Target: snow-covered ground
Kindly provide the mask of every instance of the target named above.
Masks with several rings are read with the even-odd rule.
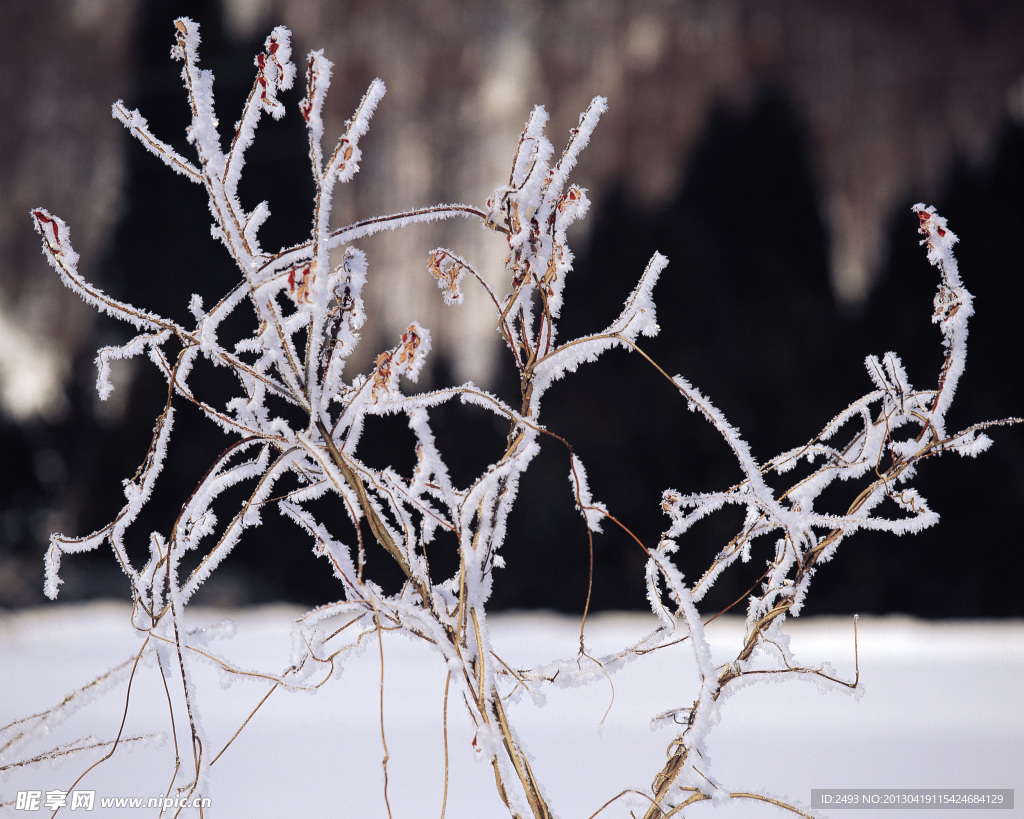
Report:
[[[1013,788],[1024,799],[1024,622],[926,622],[895,618],[861,618],[858,631],[862,696],[832,690],[822,693],[804,678],[746,686],[725,700],[702,767],[727,789],[772,794],[809,807],[813,788]],[[387,745],[387,806],[382,763],[380,661],[376,640],[314,695],[275,691],[211,770],[212,816],[296,816],[385,817],[441,817],[444,797],[443,667],[425,647],[402,636],[384,635],[383,727]],[[690,651],[685,644],[653,653],[587,689],[549,690],[543,708],[525,698],[508,708],[553,808],[559,817],[589,817],[624,788],[648,789],[674,733],[670,727],[650,728],[650,717],[670,708],[689,705],[695,695]],[[122,605],[95,604],[42,609],[0,617],[0,725],[37,713],[132,655],[139,645]],[[36,812],[16,810],[18,791],[94,790],[99,797],[163,795],[173,775],[174,745],[169,736],[161,743],[126,747],[74,784],[96,755],[9,770],[0,782],[0,812],[15,816],[48,815],[44,804]],[[210,649],[243,667],[278,672],[288,665],[291,623],[299,609],[274,607],[230,612],[189,610],[191,624],[216,623],[229,616],[238,626],[234,638],[211,643]],[[473,751],[473,729],[461,700],[449,701],[447,818],[508,816],[497,796],[490,767]],[[579,620],[544,613],[493,616],[492,632],[500,658],[513,667],[574,655],[579,642]],[[270,688],[264,680],[225,682],[226,676],[211,665],[197,665],[202,726],[216,754]],[[120,683],[47,734],[0,756],[2,766],[79,738],[115,736],[125,706],[124,685]],[[854,676],[853,620],[805,619],[787,622],[795,656],[808,665],[828,660],[845,679]],[[168,729],[166,697],[154,666],[135,675],[124,737]],[[643,634],[654,623],[650,617],[624,614],[591,617],[586,640],[591,653],[609,651]],[[686,816],[792,816],[768,805],[734,800],[718,807],[704,802]],[[733,657],[743,630],[741,621],[720,619],[707,628],[718,659]],[[620,799],[600,814],[604,817],[628,816],[630,804]],[[1009,816],[1012,811],[957,810],[950,816]],[[182,763],[188,765],[192,750],[178,728]],[[91,814],[134,815],[138,810],[98,808]],[[932,815],[921,811],[887,810],[885,817]],[[871,816],[878,811],[864,810],[820,815]]]

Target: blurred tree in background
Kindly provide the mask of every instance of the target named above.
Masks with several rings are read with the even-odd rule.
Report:
[[[934,203],[960,237],[958,258],[977,300],[968,367],[951,421],[1020,414],[1023,343],[1015,332],[1024,265],[1024,126],[1004,113],[995,141],[986,139],[991,110],[969,137],[923,108],[906,113],[935,143],[883,122],[900,76],[870,74],[871,63],[841,49],[808,65],[803,29],[831,31],[842,21],[818,19],[808,5],[728,3],[732,18],[697,3],[689,13],[711,40],[715,59],[701,73],[672,63],[673,48],[621,3],[621,59],[614,78],[596,73],[601,49],[585,50],[584,23],[559,29],[561,4],[517,18],[503,6],[488,18],[466,17],[475,32],[455,60],[455,46],[428,27],[449,25],[424,2],[393,22],[414,43],[416,25],[430,58],[418,105],[440,109],[441,121],[413,111],[414,133],[436,142],[476,136],[459,111],[483,107],[487,95],[461,76],[490,69],[484,44],[520,34],[537,49],[530,77],[508,103],[512,124],[507,133],[491,133],[503,160],[532,102],[550,99],[552,110],[578,110],[573,94],[610,93],[600,82],[615,84],[608,120],[577,174],[596,203],[576,244],[578,258],[563,326],[566,335],[606,326],[655,249],[671,259],[655,295],[669,318],[646,348],[671,373],[680,372],[715,401],[760,454],[805,440],[822,420],[865,390],[864,354],[899,351],[915,381],[929,381],[940,362],[936,329],[928,322],[935,277],[919,251],[911,202]],[[164,391],[145,366],[128,372],[111,405],[98,405],[92,359],[96,346],[124,339],[113,321],[86,322],[74,308],[51,302],[45,311],[54,336],[76,339],[60,411],[26,416],[0,413],[0,606],[42,603],[42,554],[49,531],[89,532],[121,504],[121,480],[137,466]],[[960,549],[1011,549],[1016,537],[1013,512],[1024,497],[1024,434],[1007,428],[984,461],[964,461],[935,481],[923,470],[921,488],[941,515],[954,497],[968,492],[989,525],[991,543],[980,543],[966,520],[947,515],[937,528],[906,541],[862,533],[841,551],[808,604],[809,612],[898,612],[943,617],[952,583],[959,589],[957,616],[1021,616],[1024,602],[1009,585],[1024,559],[1011,551],[997,575],[976,560],[977,577],[952,577],[948,569]],[[647,542],[654,542],[665,522],[655,512],[663,488],[727,487],[735,477],[718,435],[668,396],[666,385],[634,357],[617,353],[548,396],[547,423],[555,432],[573,430],[572,444],[591,467],[592,491]],[[202,194],[134,146],[124,152],[120,207],[98,200],[118,226],[81,247],[101,286],[134,303],[183,311],[207,277],[235,275],[220,246],[209,240],[209,220]],[[104,116],[118,94],[147,115],[156,134],[182,134],[188,118],[177,65],[166,59],[173,17],[191,14],[203,25],[204,53],[222,100],[243,99],[251,81],[250,61],[266,33],[263,24],[238,28],[239,0],[224,19],[218,4],[161,0],[136,6],[122,89],[109,66],[103,89],[75,100]],[[508,541],[523,557],[494,590],[498,606],[542,607],[586,597],[587,540],[566,485],[564,452],[542,453],[520,496]],[[269,518],[201,592],[211,604],[290,599],[308,604],[335,598],[334,584],[289,524]],[[248,159],[251,180],[272,173],[279,195],[263,233],[265,246],[297,240],[308,232],[312,194],[297,95],[285,120],[262,132]],[[595,607],[643,609],[642,551],[609,530],[595,540]],[[434,166],[410,181],[408,205],[480,196],[500,181],[451,146],[445,154],[424,150]],[[822,125],[828,90],[846,70],[879,85],[874,142],[852,132],[846,149]],[[874,282],[859,303],[836,296],[837,249],[852,243],[859,211],[836,206],[845,194],[879,224]],[[957,34],[939,13],[919,35],[938,52],[946,37],[960,37],[963,55],[978,55],[1005,8],[1007,39],[1022,16],[1013,4],[991,4]],[[124,579],[107,553],[67,561],[64,600],[122,595]],[[411,106],[400,86],[410,77],[368,53],[345,53],[335,87],[360,89],[377,73],[392,87],[381,108]],[[872,22],[896,55],[920,10],[912,4],[860,1],[844,12]],[[869,180],[884,176],[908,154],[921,162],[880,194],[842,187],[837,151]],[[38,251],[26,208],[45,203],[75,224],[87,201],[49,202],[39,189],[4,230]],[[730,526],[724,514],[685,540],[679,565],[703,566]],[[755,559],[747,571],[722,578],[709,602],[723,607],[744,596],[763,568]],[[179,449],[163,480],[194,483],[205,466]],[[201,452],[220,435],[183,409],[177,423]],[[1012,75],[995,49],[972,66],[980,82]],[[4,245],[5,267],[51,276],[42,257],[22,258]],[[401,189],[400,181],[368,163],[357,186]],[[389,441],[408,432],[385,422],[368,433],[390,463]],[[466,365],[443,352],[433,357],[439,384]],[[406,262],[429,292],[424,240]],[[153,504],[151,528],[163,528],[177,510]],[[936,78],[931,95],[945,82],[963,98],[974,93],[955,77]],[[450,421],[463,430],[488,421],[468,410]],[[626,445],[621,451],[601,451],[609,426]],[[511,396],[518,387],[495,373],[494,390]],[[394,137],[386,150],[415,149],[415,139]],[[611,595],[625,576],[635,587],[627,599]],[[835,106],[872,103],[838,91]],[[46,81],[70,85],[86,79],[54,76]],[[738,64],[739,90],[724,79]],[[452,80],[439,73],[448,63],[459,67]],[[39,77],[16,77],[27,88],[43,82]],[[5,283],[8,313],[18,303]],[[651,142],[679,155],[652,154]],[[388,139],[380,122],[370,139]],[[223,110],[225,128],[238,112]],[[494,132],[501,118],[478,126]],[[628,113],[640,104],[643,122]],[[851,119],[838,107],[834,122]]]

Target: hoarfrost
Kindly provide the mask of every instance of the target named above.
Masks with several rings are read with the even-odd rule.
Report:
[[[92,306],[136,328],[131,341],[99,351],[97,389],[104,399],[111,393],[110,362],[145,355],[167,382],[167,400],[138,473],[123,484],[126,503],[110,524],[83,538],[53,535],[46,558],[46,594],[57,597],[62,555],[109,546],[130,580],[134,626],[145,640],[139,658],[155,664],[187,716],[193,751],[182,792],[205,793],[212,763],[209,738],[203,732],[195,662],[213,663],[227,674],[256,675],[289,690],[314,690],[384,630],[399,630],[435,649],[477,729],[473,745],[489,763],[513,815],[550,816],[547,798],[503,704],[523,689],[542,704],[546,686],[571,687],[603,680],[654,650],[684,641],[693,653],[700,683],[695,698],[664,714],[681,726],[649,794],[650,817],[693,798],[726,799],[730,792],[708,774],[707,737],[719,720],[722,697],[765,676],[796,674],[826,685],[858,689],[826,666],[800,666],[782,629],[787,616],[798,616],[814,575],[848,536],[864,529],[905,535],[934,524],[939,518],[913,484],[919,462],[948,450],[974,457],[990,445],[988,422],[948,435],[944,420],[964,368],[972,296],[963,286],[952,250],[957,238],[933,208],[915,205],[929,260],[941,273],[932,313],[946,354],[935,388],[915,389],[896,353],[865,358],[870,391],[835,416],[807,444],[762,461],[712,400],[682,376],[667,379],[687,407],[703,416],[726,443],[740,471],[737,484],[701,492],[664,491],[660,503],[669,523],[656,545],[645,544],[591,494],[585,465],[567,440],[545,428],[541,403],[549,386],[618,346],[650,362],[638,339],[658,334],[654,289],[669,260],[655,252],[615,320],[601,331],[560,339],[557,326],[574,259],[565,231],[590,209],[586,189],[568,180],[608,103],[595,96],[559,156],[544,131],[550,117],[541,105],[531,111],[517,143],[507,181],[495,187],[485,205],[439,204],[333,227],[330,219],[338,187],[354,179],[361,159],[361,143],[386,86],[375,79],[328,154],[323,112],[333,66],[320,50],[306,57],[306,94],[298,106],[307,131],[315,192],[310,237],[299,245],[264,250],[259,235],[270,213],[266,201],[244,211],[236,194],[262,115],[285,116],[279,94],[296,79],[288,29],[275,27],[254,59],[255,78],[226,151],[218,129],[212,73],[199,67],[200,26],[183,17],[175,22],[174,48],[193,115],[186,134],[196,160],[184,158],[151,132],[145,117],[117,102],[112,112],[145,149],[208,193],[213,234],[237,266],[237,281],[211,303],[194,293],[187,304],[192,323],[179,323],[111,297],[80,277],[67,224],[42,208],[31,211],[45,256],[67,285]],[[531,669],[513,669],[495,652],[486,610],[498,569],[514,552],[507,529],[522,480],[544,444],[568,451],[571,495],[591,538],[608,522],[622,529],[646,556],[646,592],[658,627],[630,645],[592,657],[581,625],[578,654]],[[449,306],[463,303],[465,286],[480,286],[490,300],[521,392],[511,403],[468,382],[432,389],[417,388],[432,343],[429,329],[416,321],[363,372],[349,372],[368,317],[361,294],[371,273],[365,254],[351,243],[374,233],[455,217],[476,219],[506,245],[503,296],[469,260],[444,247],[431,250],[426,264]],[[338,582],[339,599],[310,611],[294,625],[292,666],[279,672],[234,667],[205,647],[213,635],[190,626],[186,605],[269,508],[275,507]],[[147,561],[137,569],[125,538],[151,496],[169,450],[175,406],[189,402],[232,440],[181,502],[180,514],[167,531],[149,533]],[[697,604],[732,563],[750,561],[756,547],[768,566],[748,596],[744,642],[730,662],[716,663]],[[504,429],[479,474],[456,486],[434,433],[435,409],[457,402],[483,409]],[[684,535],[701,519],[728,506],[741,508],[744,522],[695,581],[688,583],[675,561]],[[378,469],[359,451],[367,417],[403,414],[415,440],[411,474],[391,466]],[[236,392],[222,402],[202,395],[192,370],[201,359],[211,363]],[[828,509],[824,492],[836,482],[853,483],[848,506]],[[394,563],[404,580],[388,592],[374,574],[382,559]],[[217,331],[228,319],[248,321],[246,333],[227,349]],[[430,562],[448,549],[448,575]],[[224,500],[240,492],[244,499],[231,511]],[[48,713],[63,720],[71,699]]]

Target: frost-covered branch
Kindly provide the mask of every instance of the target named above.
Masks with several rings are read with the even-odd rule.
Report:
[[[845,538],[862,529],[902,535],[917,532],[938,522],[938,517],[912,483],[918,463],[948,450],[974,458],[992,444],[982,430],[990,426],[1021,422],[1017,417],[973,426],[954,434],[947,434],[945,416],[966,360],[967,321],[973,313],[971,296],[960,280],[952,248],[957,239],[932,207],[915,205],[929,260],[941,272],[932,320],[940,325],[945,354],[936,389],[915,390],[895,352],[866,358],[866,369],[876,388],[841,412],[809,444],[780,454],[758,469],[737,447],[735,430],[694,389],[680,378],[673,379],[694,410],[702,412],[731,443],[747,479],[723,492],[684,494],[667,490],[662,504],[671,521],[658,551],[670,555],[682,535],[698,520],[728,504],[743,506],[747,511],[742,529],[720,552],[689,595],[696,601],[735,560],[750,561],[755,537],[774,535],[774,556],[762,578],[760,591],[750,597],[743,645],[733,661],[717,671],[712,696],[691,706],[687,727],[671,745],[669,761],[654,782],[655,801],[645,817],[657,819],[696,794],[715,795],[708,779],[693,768],[720,694],[752,675],[768,673],[812,673],[828,682],[856,687],[796,662],[780,629],[787,614],[799,615],[812,578]],[[837,480],[852,485],[850,504],[841,512],[818,511],[822,493]],[[777,493],[768,487],[766,476],[795,470],[803,462],[807,471],[797,482]]]
[[[429,645],[442,660],[476,728],[474,745],[492,765],[499,793],[513,817],[550,817],[551,809],[503,702],[514,691],[535,685],[573,686],[600,679],[666,645],[685,641],[693,652],[700,682],[692,700],[662,718],[687,717],[650,792],[650,819],[722,793],[697,765],[722,695],[763,674],[808,674],[839,685],[838,677],[796,663],[780,630],[788,614],[798,615],[813,576],[847,537],[863,529],[904,535],[934,524],[938,518],[912,484],[918,463],[945,451],[975,456],[990,445],[984,422],[949,435],[945,418],[966,361],[967,322],[973,309],[951,251],[956,238],[933,208],[916,207],[929,258],[942,274],[934,311],[946,353],[936,387],[916,390],[895,353],[866,359],[872,389],[837,415],[809,443],[761,462],[714,402],[681,375],[670,376],[644,353],[638,340],[658,333],[654,289],[669,260],[655,251],[617,318],[603,330],[564,340],[558,333],[566,282],[574,267],[566,230],[590,208],[586,190],[568,179],[607,105],[597,96],[582,114],[560,156],[546,135],[547,111],[536,106],[518,139],[507,179],[482,206],[442,203],[332,227],[335,198],[359,170],[361,143],[386,87],[375,79],[340,135],[328,137],[323,114],[333,66],[320,50],[307,56],[302,114],[314,191],[308,240],[274,250],[261,247],[260,232],[271,212],[266,200],[247,211],[237,197],[247,155],[265,113],[279,120],[296,74],[288,29],[274,28],[254,61],[255,77],[226,150],[219,134],[211,73],[199,66],[200,27],[186,17],[176,21],[174,48],[193,116],[186,133],[195,159],[180,155],[152,131],[142,114],[116,103],[113,114],[149,152],[207,192],[213,232],[237,269],[234,284],[208,308],[198,293],[187,304],[193,323],[179,323],[110,296],[81,277],[67,224],[41,207],[31,212],[45,253],[65,284],[93,306],[135,328],[131,341],[99,351],[97,386],[102,399],[110,395],[109,362],[146,354],[168,386],[144,462],[124,487],[126,503],[110,523],[84,538],[53,535],[46,559],[46,593],[58,596],[62,556],[109,546],[130,580],[134,626],[146,639],[138,658],[157,667],[167,687],[170,717],[187,723],[191,749],[175,748],[177,760],[190,759],[187,782],[176,766],[172,786],[180,793],[204,793],[217,754],[202,725],[194,664],[211,662],[230,675],[261,678],[277,688],[316,689],[342,668],[341,658],[384,629],[399,629]],[[658,626],[640,641],[598,657],[588,652],[582,625],[579,653],[532,669],[514,669],[498,658],[488,625],[488,603],[499,569],[516,548],[505,540],[521,482],[543,444],[563,451],[569,488],[587,538],[618,525],[646,555],[646,589]],[[733,487],[687,494],[667,489],[660,503],[670,523],[657,544],[644,544],[614,516],[614,499],[594,498],[586,468],[570,441],[545,428],[541,402],[549,387],[618,346],[657,367],[689,409],[702,415],[724,439],[743,476]],[[480,286],[494,306],[494,321],[519,380],[518,407],[469,382],[428,390],[416,387],[432,346],[429,328],[415,320],[361,373],[349,366],[369,318],[362,295],[372,267],[355,242],[374,233],[454,217],[475,219],[505,246],[504,292],[471,260],[443,246],[430,251],[425,266],[448,307],[462,304],[465,287]],[[339,600],[309,612],[295,624],[293,660],[287,670],[245,670],[206,646],[204,635],[189,626],[188,602],[244,538],[274,511],[295,525],[296,539],[311,549],[338,582]],[[166,531],[136,532],[171,448],[174,413],[181,401],[192,404],[230,439],[196,485],[183,492],[178,514]],[[750,561],[759,538],[768,537],[767,568],[748,603],[745,638],[732,663],[715,665],[699,603],[715,581],[737,561]],[[508,427],[477,476],[458,486],[434,434],[436,410],[457,402],[482,408]],[[744,509],[743,525],[690,583],[673,560],[680,541],[697,521],[730,505]],[[414,438],[414,469],[374,468],[360,441],[368,420],[385,415],[403,416]],[[192,371],[202,361],[215,365],[233,392],[229,398],[207,396]],[[370,549],[399,568],[404,583],[387,592],[367,567]],[[67,710],[60,706],[0,733],[13,746],[29,728],[44,730]],[[427,549],[453,552],[458,567],[446,578],[431,570]],[[850,488],[846,507],[825,508],[822,494],[837,481]],[[229,323],[246,329],[228,346],[219,331]],[[142,566],[133,561],[132,540],[149,545]],[[759,799],[797,810],[768,797],[735,790],[733,798]]]

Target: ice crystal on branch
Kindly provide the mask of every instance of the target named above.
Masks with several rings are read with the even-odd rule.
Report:
[[[207,192],[214,235],[238,270],[234,285],[209,308],[198,294],[187,303],[192,323],[180,323],[108,296],[80,276],[66,223],[42,208],[31,212],[49,262],[86,302],[136,328],[134,339],[98,353],[98,391],[108,397],[110,361],[146,355],[167,382],[166,404],[139,472],[124,484],[125,505],[110,524],[83,538],[53,535],[46,560],[46,593],[57,597],[62,555],[110,546],[132,586],[133,624],[146,639],[139,657],[152,655],[190,728],[193,752],[183,792],[203,792],[215,743],[203,733],[192,666],[201,660],[235,668],[212,653],[185,623],[185,608],[194,594],[265,514],[281,513],[339,583],[339,600],[310,612],[296,623],[294,663],[284,671],[251,672],[278,687],[315,689],[341,668],[334,659],[383,629],[403,630],[438,652],[476,728],[474,747],[490,760],[501,797],[514,816],[549,817],[550,807],[505,711],[505,700],[520,687],[542,702],[544,685],[573,686],[599,679],[668,642],[688,641],[700,678],[696,696],[668,715],[682,727],[651,789],[649,819],[717,793],[706,773],[694,766],[717,719],[717,700],[751,673],[805,673],[845,686],[824,670],[798,667],[779,628],[788,614],[798,614],[814,574],[847,536],[865,528],[907,534],[938,520],[912,482],[918,462],[947,450],[974,456],[990,445],[982,423],[950,436],[944,419],[963,369],[972,297],[962,285],[951,250],[955,237],[934,209],[916,206],[930,259],[942,272],[934,312],[947,354],[935,389],[916,390],[895,353],[866,359],[873,390],[841,412],[806,444],[761,463],[716,405],[684,378],[660,371],[690,409],[703,415],[725,440],[743,475],[733,487],[691,494],[666,489],[660,504],[670,523],[657,545],[634,542],[646,555],[647,593],[659,626],[636,645],[598,657],[587,654],[582,627],[579,654],[532,669],[512,669],[495,654],[486,616],[496,571],[516,552],[505,540],[521,481],[543,443],[565,453],[570,491],[588,541],[610,524],[630,531],[614,515],[614,499],[595,499],[571,441],[544,428],[540,405],[549,386],[618,346],[653,364],[637,344],[659,332],[653,291],[669,260],[655,252],[617,318],[604,329],[563,341],[557,325],[574,259],[565,233],[590,207],[585,189],[568,179],[607,105],[595,96],[557,159],[543,106],[533,109],[515,147],[509,175],[483,206],[437,204],[332,228],[331,213],[338,186],[354,179],[361,157],[360,143],[386,88],[376,79],[330,149],[322,114],[333,67],[320,50],[308,55],[299,113],[305,122],[314,195],[309,240],[274,250],[262,248],[259,234],[271,211],[265,201],[246,211],[237,196],[246,156],[264,114],[285,116],[282,97],[296,77],[288,29],[275,28],[254,60],[254,81],[226,149],[219,134],[211,73],[199,67],[199,27],[186,17],[176,21],[172,57],[179,62],[193,117],[186,134],[196,158],[184,158],[151,132],[145,117],[117,102],[113,114],[149,152]],[[362,293],[373,266],[354,242],[373,233],[455,216],[476,219],[507,247],[502,295],[470,261],[443,247],[429,252],[426,266],[447,305],[462,304],[465,286],[481,286],[493,304],[495,323],[520,381],[517,407],[469,382],[435,389],[415,388],[431,349],[429,329],[416,321],[363,373],[348,366],[368,318]],[[134,531],[171,446],[175,406],[189,402],[230,439],[196,486],[186,488],[176,520],[165,532]],[[715,666],[697,603],[735,560],[749,561],[761,536],[768,565],[748,603],[745,640],[732,663]],[[491,446],[492,459],[465,485],[455,484],[435,438],[432,412],[456,401],[493,413],[508,430]],[[703,576],[689,582],[673,561],[681,539],[698,520],[729,505],[744,509],[743,527],[714,556]],[[382,415],[403,416],[414,438],[413,471],[370,467],[360,444],[367,419]],[[205,359],[235,391],[227,400],[207,397],[192,381],[194,365]],[[387,592],[368,569],[386,555],[405,577],[399,590]],[[846,508],[823,509],[823,491],[838,480],[852,488]],[[229,318],[248,328],[229,346],[220,331]],[[126,543],[138,539],[148,544],[148,560],[137,566]],[[444,578],[429,559],[445,549],[455,572]],[[791,471],[799,475],[782,491],[772,483]]]

